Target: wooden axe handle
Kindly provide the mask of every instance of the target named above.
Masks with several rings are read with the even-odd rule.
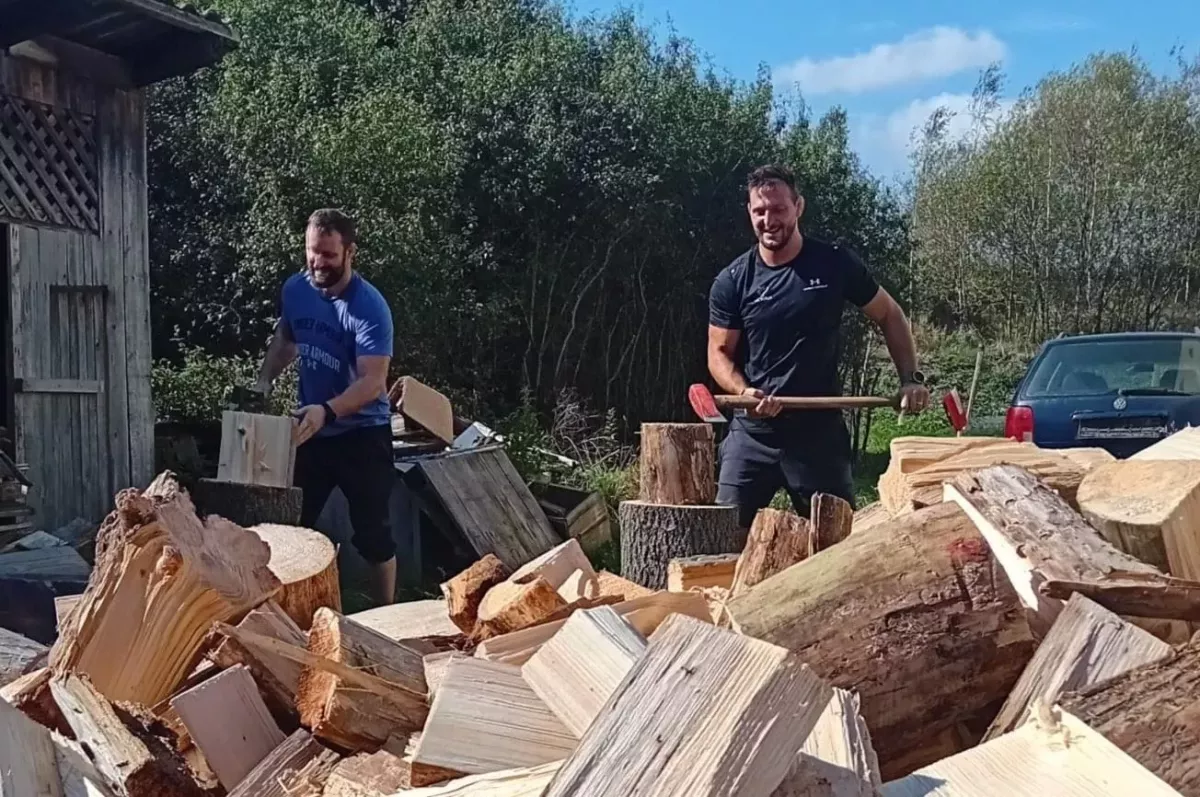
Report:
[[[783,409],[849,409],[883,407],[898,407],[898,399],[868,396],[864,397],[853,396],[847,397],[822,396],[820,397],[777,397]],[[757,406],[760,400],[751,396],[729,395],[715,395],[714,399],[718,407],[751,408]]]

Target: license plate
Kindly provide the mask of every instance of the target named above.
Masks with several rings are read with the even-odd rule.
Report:
[[[1160,439],[1166,437],[1169,432],[1167,424],[1161,421],[1145,419],[1131,419],[1127,422],[1118,423],[1110,422],[1099,424],[1088,424],[1080,422],[1077,431],[1077,440],[1146,439]]]

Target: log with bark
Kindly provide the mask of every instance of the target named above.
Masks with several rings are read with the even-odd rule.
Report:
[[[715,499],[714,435],[710,424],[644,423],[641,427],[640,456],[640,500],[652,504],[675,505],[710,505]]]
[[[341,596],[337,560],[337,551],[331,540],[320,532],[295,526],[267,523],[253,526],[249,529],[267,544],[270,550],[268,566],[282,584],[282,588],[274,597],[274,601],[306,632],[311,625],[313,616],[317,609],[324,607],[341,612]]]
[[[214,621],[226,621],[264,601],[280,589],[280,581],[269,569],[270,549],[258,536],[224,519],[212,516],[202,523],[172,474],[164,472],[143,492],[128,488],[116,496],[117,509],[106,518],[97,541],[97,565],[82,599],[70,615],[49,657],[55,671],[86,673],[94,687],[111,700],[125,700],[152,706],[169,696],[189,672]]]
[[[477,622],[479,606],[489,589],[507,579],[512,572],[493,554],[487,554],[453,578],[441,584],[441,590],[445,598],[450,619],[466,634],[472,633]]]
[[[810,514],[809,557],[842,541],[851,533],[854,516],[854,510],[850,503],[838,496],[824,493],[815,493],[812,498]]]
[[[740,556],[731,588],[731,595],[737,595],[807,557],[812,543],[810,522],[793,512],[764,508],[758,512],[752,524],[745,547]]]
[[[737,508],[732,506],[678,506],[654,504],[641,501],[624,501],[619,505],[622,575],[645,587],[656,590],[666,588],[668,564],[671,559],[707,554],[739,553],[745,546],[745,530],[739,528]]]
[[[204,478],[198,480],[192,489],[192,498],[201,516],[218,515],[245,527],[266,523],[296,525],[300,522],[304,491],[296,487],[252,484]]]
[[[858,691],[885,780],[901,776],[939,757],[927,748],[933,738],[997,706],[1007,696],[1035,648],[1019,599],[972,521],[955,504],[943,504],[918,511],[859,533],[735,597],[727,607],[735,628],[751,636],[795,650],[819,674],[839,687]]]

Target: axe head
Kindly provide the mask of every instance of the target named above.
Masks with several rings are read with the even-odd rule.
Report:
[[[967,429],[968,421],[964,405],[958,393],[957,389],[952,389],[944,394],[942,403],[949,421],[952,427],[956,433],[961,433]]]
[[[703,420],[710,423],[724,423],[728,421],[717,407],[713,394],[705,385],[697,383],[691,385],[688,390],[688,398],[693,411]]]

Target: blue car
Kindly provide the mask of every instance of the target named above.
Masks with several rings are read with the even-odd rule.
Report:
[[[1135,332],[1061,337],[1044,344],[1019,384],[1006,416],[1005,436],[1047,448],[1100,447],[1123,459],[1186,426],[1200,426],[1200,334],[1169,332]]]

